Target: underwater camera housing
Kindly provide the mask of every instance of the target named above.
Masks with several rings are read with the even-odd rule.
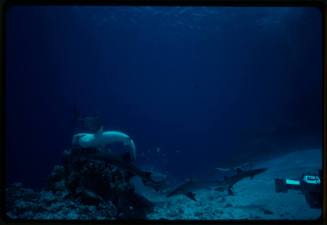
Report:
[[[299,190],[304,194],[306,201],[312,209],[313,208],[321,208],[322,206],[322,181],[321,183],[322,175],[322,170],[319,170],[319,173],[306,173],[302,175],[300,179],[290,179],[286,178],[284,179],[276,178],[275,181],[275,191],[278,193],[287,193],[289,189],[290,190]]]

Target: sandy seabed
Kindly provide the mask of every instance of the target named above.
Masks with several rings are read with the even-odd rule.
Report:
[[[254,177],[253,179],[246,178],[234,185],[233,190],[235,194],[232,196],[228,195],[224,192],[220,192],[212,190],[200,190],[196,192],[197,201],[193,201],[181,195],[168,198],[164,197],[155,197],[149,193],[147,196],[150,200],[157,201],[157,205],[152,213],[148,215],[148,219],[189,220],[242,220],[246,219],[269,220],[314,220],[319,218],[321,214],[321,209],[310,208],[303,194],[297,190],[289,190],[288,193],[276,193],[274,179],[277,178],[300,178],[302,174],[307,172],[321,169],[322,159],[322,150],[307,150],[293,152],[267,160],[255,163],[255,167],[260,168],[268,168],[267,171]]]

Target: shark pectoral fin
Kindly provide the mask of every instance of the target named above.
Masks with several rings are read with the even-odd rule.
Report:
[[[192,192],[186,192],[188,193],[184,193],[184,195],[191,199],[191,200],[196,201],[195,196],[196,195]]]

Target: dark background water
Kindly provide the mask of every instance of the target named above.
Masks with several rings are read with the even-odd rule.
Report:
[[[321,148],[322,136],[322,20],[320,12],[317,8],[272,8],[202,7],[198,8],[168,7],[84,7],[58,6],[28,7],[14,7],[7,11],[6,24],[6,179],[9,183],[19,181],[34,188],[42,186],[54,165],[61,163],[62,152],[70,145],[73,132],[72,116],[75,104],[83,114],[100,113],[108,130],[118,130],[128,133],[134,140],[137,147],[137,164],[144,166],[152,166],[175,177],[204,176],[218,166],[228,166],[282,152],[308,148]]]

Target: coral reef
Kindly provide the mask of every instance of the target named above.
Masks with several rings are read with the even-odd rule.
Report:
[[[64,161],[63,165],[56,165],[53,170],[48,179],[47,187],[38,192],[23,187],[22,184],[16,183],[10,186],[6,190],[6,209],[8,217],[14,219],[72,219],[77,220],[100,219],[145,219],[147,213],[153,209],[152,203],[135,192],[132,183],[130,182],[132,175],[126,171],[100,160],[88,159],[84,157],[74,157],[74,151],[82,151],[81,149],[69,149],[64,152]],[[96,151],[93,149],[84,149],[83,151]]]
[[[7,193],[6,206],[7,216],[12,219],[35,219],[48,220],[46,219],[55,220],[83,220],[106,219],[115,219],[116,207],[109,201],[100,203],[97,206],[84,204],[77,200],[71,199],[66,197],[59,192],[53,193],[55,192],[43,190],[39,192],[36,192],[30,189],[24,188],[21,183],[16,183],[11,185],[6,189]]]

